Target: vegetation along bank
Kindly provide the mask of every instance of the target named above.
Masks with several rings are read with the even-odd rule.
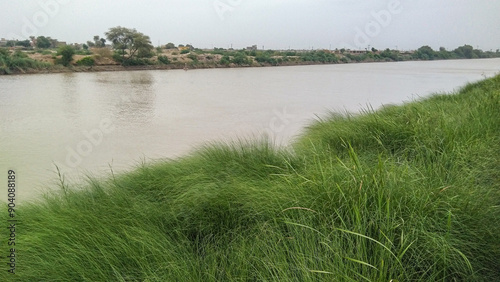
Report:
[[[184,69],[273,66],[348,63],[355,62],[392,62],[397,61],[492,58],[500,57],[500,50],[483,51],[479,49],[475,49],[470,45],[465,45],[449,51],[442,47],[437,51],[428,46],[422,46],[416,50],[406,51],[386,49],[378,50],[374,48],[362,50],[348,50],[344,49],[326,50],[263,50],[258,50],[256,45],[238,50],[231,48],[200,49],[188,44],[181,44],[177,45],[170,43],[155,48],[151,43],[149,36],[135,30],[118,26],[110,29],[106,33],[106,39],[96,35],[93,39],[81,44],[69,44],[44,36],[32,37],[28,40],[20,41],[6,41],[0,45],[0,74],[43,73],[66,72],[105,71],[160,69]]]

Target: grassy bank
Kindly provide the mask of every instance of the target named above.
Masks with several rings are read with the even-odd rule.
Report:
[[[143,166],[130,173],[112,176],[107,180],[90,180],[83,190],[61,184],[59,193],[48,196],[40,203],[21,206],[17,211],[16,248],[17,261],[16,276],[9,275],[3,262],[0,280],[15,278],[20,281],[349,281],[500,281],[500,106],[500,75],[465,87],[453,95],[436,95],[424,100],[368,112],[355,116],[334,114],[312,125],[290,149],[276,149],[266,141],[245,142],[207,146],[181,159]],[[7,221],[7,212],[1,212],[2,223]],[[3,244],[4,260],[8,248]],[[4,238],[9,237],[4,227]]]

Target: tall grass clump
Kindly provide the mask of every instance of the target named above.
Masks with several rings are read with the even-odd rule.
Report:
[[[10,74],[14,72],[24,72],[30,69],[38,69],[50,67],[51,65],[50,63],[34,60],[28,57],[26,54],[19,50],[11,54],[9,50],[0,47],[0,74]]]
[[[495,281],[500,279],[500,114],[500,76],[466,86],[452,95],[435,95],[427,99],[357,115],[337,114],[314,123],[290,148],[280,149],[266,141],[240,141],[227,144],[209,144],[180,159],[141,165],[135,171],[103,179],[89,179],[82,189],[73,188],[61,179],[60,192],[49,194],[38,203],[24,204],[18,211],[17,276],[9,276],[5,270],[0,275],[2,281],[13,277],[21,281],[389,281]]]

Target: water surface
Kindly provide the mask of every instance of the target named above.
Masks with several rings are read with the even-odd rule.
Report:
[[[176,158],[207,142],[259,136],[266,132],[276,143],[286,144],[317,116],[325,115],[329,111],[357,111],[369,107],[377,108],[386,103],[397,104],[426,96],[434,92],[450,92],[468,82],[473,82],[500,71],[500,59],[381,63],[257,68],[150,71],[83,73],[0,76],[0,182],[6,187],[7,169],[15,169],[18,175],[18,202],[36,199],[43,187],[55,187],[57,180],[56,165],[61,169],[67,181],[78,183],[85,174],[99,175],[110,172],[110,166],[115,172],[129,169],[141,162],[164,158]],[[7,192],[0,192],[0,199],[6,201]]]

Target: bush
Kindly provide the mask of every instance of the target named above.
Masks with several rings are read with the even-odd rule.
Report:
[[[73,55],[75,54],[75,50],[73,47],[69,46],[61,46],[58,50],[58,55],[62,55],[61,59],[58,61],[63,65],[68,67],[73,59]]]
[[[338,59],[335,54],[325,51],[313,51],[309,52],[303,53],[300,56],[303,61],[310,62],[332,63],[337,63]]]
[[[230,57],[228,55],[224,55],[224,57],[223,55],[220,61],[220,64],[225,65],[229,65],[231,61]]]
[[[153,51],[146,48],[141,48],[138,50],[137,57],[140,58],[150,58],[154,56],[154,55]]]
[[[165,56],[158,56],[158,61],[161,63],[166,65],[170,63],[169,59]]]
[[[93,66],[95,65],[95,61],[94,58],[93,58],[89,56],[90,57],[85,57],[75,63],[79,66]]]
[[[165,49],[175,49],[176,48],[174,43],[169,43],[165,45]]]
[[[190,55],[186,56],[194,62],[198,62],[198,56],[194,54],[188,54]]]
[[[179,53],[182,54],[186,54],[190,52],[190,50],[186,49],[184,50],[183,50]]]
[[[113,60],[123,65],[124,66],[131,66],[146,65],[150,65],[154,64],[154,63],[147,59],[141,58],[126,58],[128,57],[123,58],[121,54],[115,52],[113,55]]]
[[[18,50],[13,55],[6,49],[0,47],[0,73],[6,74],[10,74],[14,71],[23,71],[29,69],[38,69],[51,66],[51,64],[34,60],[28,57],[25,53]]]
[[[252,59],[248,58],[245,54],[246,53],[241,52],[237,52],[234,56],[232,60],[231,59],[231,63],[233,63],[237,65],[249,65],[252,63]]]

